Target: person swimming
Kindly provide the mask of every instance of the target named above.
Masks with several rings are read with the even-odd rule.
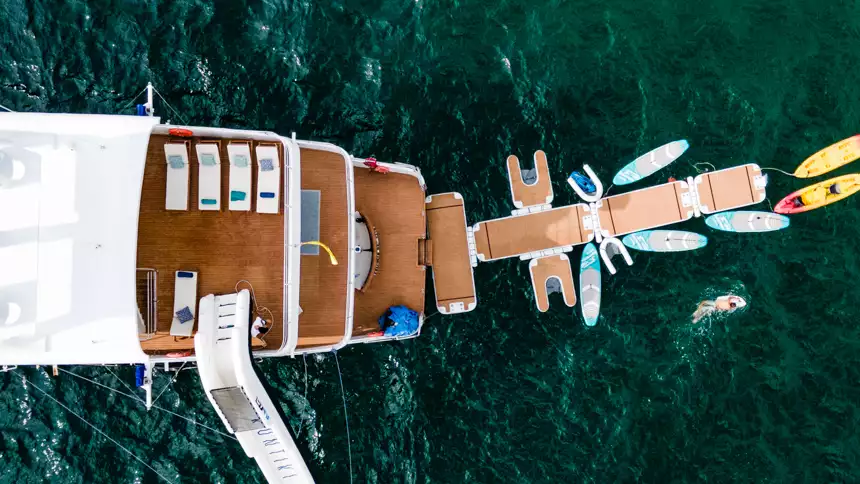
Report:
[[[746,301],[739,296],[733,295],[725,295],[719,297],[715,300],[705,300],[700,303],[693,315],[692,323],[696,323],[706,316],[710,315],[717,311],[724,312],[733,312],[738,309],[746,306]]]

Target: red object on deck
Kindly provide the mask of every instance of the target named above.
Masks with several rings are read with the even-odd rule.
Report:
[[[676,182],[677,180],[673,177],[669,177],[667,181],[670,182]]]
[[[169,128],[168,134],[172,136],[183,137],[187,138],[193,136],[193,132],[191,130],[180,128]]]

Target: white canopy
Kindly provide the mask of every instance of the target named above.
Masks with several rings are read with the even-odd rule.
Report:
[[[142,352],[138,339],[136,293],[136,248],[140,194],[149,135],[158,118],[125,116],[4,113],[0,114],[0,364],[84,364],[145,362],[148,357]]]

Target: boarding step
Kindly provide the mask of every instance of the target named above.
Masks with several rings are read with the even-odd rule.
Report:
[[[428,196],[425,201],[428,230],[428,240],[424,248],[426,256],[428,242],[430,247],[434,286],[436,297],[437,308],[441,314],[461,313],[473,310],[477,305],[477,301],[473,275],[474,245],[474,240],[467,225],[463,197],[458,193],[446,193]]]
[[[545,152],[539,150],[534,153],[534,168],[523,170],[516,155],[510,155],[507,159],[506,163],[513,203],[517,209],[549,204],[553,201],[554,196]]]
[[[549,294],[556,293],[561,293],[565,303],[568,307],[573,307],[576,303],[576,298],[570,262],[566,254],[557,254],[534,259],[528,264],[536,303],[539,311],[546,312],[549,308]]]

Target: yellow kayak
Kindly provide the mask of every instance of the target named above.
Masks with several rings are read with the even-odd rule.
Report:
[[[837,177],[803,188],[788,195],[775,205],[774,211],[783,214],[790,214],[804,212],[818,208],[848,197],[860,190],[860,172]]]
[[[802,163],[797,168],[794,175],[800,178],[809,178],[818,176],[831,171],[854,161],[860,157],[860,135],[855,135],[825,148],[821,150],[809,157]]]

